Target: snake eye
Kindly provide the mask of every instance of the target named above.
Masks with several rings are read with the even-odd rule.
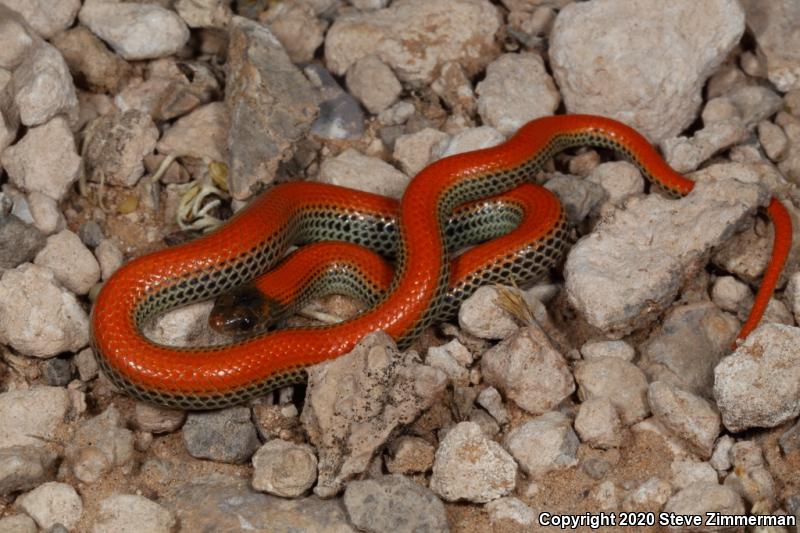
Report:
[[[239,322],[239,329],[242,331],[250,331],[254,327],[255,323],[255,319],[251,314],[247,313],[240,317]]]

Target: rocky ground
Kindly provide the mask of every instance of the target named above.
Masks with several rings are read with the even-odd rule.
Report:
[[[800,4],[792,0],[499,0],[52,0],[0,0],[0,532],[323,531],[545,531],[544,514],[644,511],[685,514],[707,511],[770,516],[800,515],[800,285],[795,249],[762,325],[735,352],[729,349],[749,309],[770,251],[772,229],[761,209],[773,194],[783,199],[795,221],[800,215]],[[179,412],[141,404],[117,392],[100,373],[89,343],[89,310],[99,286],[127,259],[189,239],[239,209],[270,183],[298,179],[316,180],[399,197],[412,176],[437,158],[500,143],[530,119],[565,112],[597,113],[623,120],[647,135],[672,166],[699,183],[688,197],[676,201],[651,193],[637,168],[602,151],[585,149],[558,155],[538,180],[561,197],[579,240],[553,277],[528,290],[484,287],[464,304],[456,322],[432,328],[405,354],[377,332],[350,354],[312,370],[308,387],[288,389],[248,405],[215,412]],[[171,312],[151,327],[150,337],[173,345],[207,341],[207,303]],[[313,309],[345,318],[358,311],[352,303],[333,296]],[[791,526],[752,531],[796,531]]]

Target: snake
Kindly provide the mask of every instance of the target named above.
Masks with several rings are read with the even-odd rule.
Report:
[[[244,403],[275,389],[305,381],[307,367],[346,354],[364,337],[373,331],[386,331],[403,350],[440,316],[450,300],[452,262],[445,228],[459,207],[507,193],[529,183],[553,156],[568,148],[586,146],[609,149],[635,165],[652,185],[674,198],[689,195],[695,183],[672,169],[642,135],[629,126],[609,118],[590,115],[558,115],[531,120],[501,145],[438,159],[412,178],[398,204],[381,196],[313,182],[287,182],[268,189],[216,231],[189,242],[135,258],[121,267],[105,282],[93,305],[91,319],[92,344],[103,373],[122,391],[142,401],[183,409],[215,409]],[[364,292],[381,293],[365,311],[341,323],[263,331],[219,345],[184,347],[167,346],[152,341],[142,332],[145,325],[168,310],[197,301],[212,299],[238,288],[280,264],[291,246],[340,239],[395,258],[392,280],[386,290],[365,278]],[[556,265],[570,243],[563,209],[554,195],[535,185],[537,193],[525,232],[509,232],[523,238],[516,244],[501,236],[474,247],[476,259],[468,289],[517,277],[525,267],[541,272]],[[792,227],[787,209],[774,197],[766,208],[775,229],[771,256],[750,312],[738,335],[743,338],[758,325],[777,283],[791,247]]]

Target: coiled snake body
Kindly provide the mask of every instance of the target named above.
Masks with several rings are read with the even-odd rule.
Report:
[[[138,258],[124,265],[106,282],[94,305],[91,319],[93,343],[102,369],[117,386],[137,398],[164,405],[192,409],[208,409],[241,403],[276,388],[305,380],[304,367],[347,353],[368,333],[382,329],[396,339],[400,347],[406,346],[424,329],[481,284],[513,280],[526,282],[556,264],[567,245],[563,211],[555,196],[538,186],[526,185],[551,156],[569,147],[588,146],[611,148],[639,167],[648,180],[674,196],[688,195],[695,183],[672,170],[643,137],[631,128],[610,119],[582,114],[541,118],[524,125],[511,139],[495,147],[444,158],[423,169],[410,183],[398,207],[383,197],[320,184],[304,183],[285,184],[270,189],[216,232],[191,242]],[[388,291],[379,288],[377,278],[356,280],[368,295],[380,290],[373,306],[351,320],[339,324],[309,328],[293,328],[258,334],[223,346],[181,348],[162,346],[142,335],[142,324],[171,308],[226,293],[278,265],[290,245],[334,239],[347,241],[396,256],[395,273]],[[459,238],[448,237],[446,228],[460,223],[454,212],[467,211],[466,217],[481,218],[473,212],[499,204],[515,222],[495,222],[497,233],[518,222],[517,230],[479,245],[460,256],[454,268],[446,248]],[[745,337],[759,321],[783,267],[791,241],[791,224],[785,208],[774,198],[767,209],[776,229],[772,257],[750,315],[739,336]],[[475,203],[496,195],[495,205]],[[479,239],[480,230],[464,238]]]

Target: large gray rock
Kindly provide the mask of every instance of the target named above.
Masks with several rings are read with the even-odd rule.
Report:
[[[230,190],[235,199],[244,199],[251,195],[258,184],[269,184],[274,178],[279,162],[290,155],[293,144],[307,132],[318,111],[317,98],[309,82],[293,64],[280,43],[268,29],[254,21],[239,17],[233,17],[230,28],[226,88],[226,103],[230,111],[231,122],[228,137],[228,147],[230,151]]]
[[[15,269],[4,271],[0,279],[0,342],[8,344],[25,355],[47,358],[63,352],[79,350],[89,344],[89,316],[72,293],[62,287],[51,270],[26,262]]]
[[[697,268],[697,264],[710,250],[730,237],[748,221],[751,214],[768,200],[768,193],[763,187],[734,180],[700,182],[687,197],[679,200],[668,200],[654,195],[629,201],[625,209],[616,211],[612,217],[598,224],[594,232],[577,243],[570,252],[565,267],[566,289],[569,300],[592,326],[615,336],[622,336],[653,321],[675,298],[691,267]]]
[[[381,331],[366,336],[350,353],[309,369],[309,382],[301,420],[313,445],[317,448],[319,461],[319,479],[314,491],[318,496],[329,497],[337,493],[349,479],[366,471],[374,455],[403,424],[409,424],[437,400],[447,384],[447,378],[441,370],[419,364],[414,352],[399,353],[390,337]]]
[[[741,346],[730,356],[724,359],[715,369],[714,395],[722,416],[722,421],[728,430],[736,432],[755,427],[774,427],[800,415],[800,352],[797,348],[800,344],[800,328],[776,324],[766,324],[753,331]]]
[[[550,58],[555,78],[560,88],[568,111],[572,113],[593,113],[612,117],[627,123],[641,131],[654,142],[676,135],[689,125],[696,117],[702,100],[702,91],[705,81],[723,61],[744,32],[744,12],[736,0],[680,0],[668,2],[657,0],[602,0],[572,3],[560,11],[550,37]]]
[[[459,62],[470,75],[481,71],[497,50],[495,36],[501,25],[501,17],[496,7],[486,0],[452,0],[448,2],[430,2],[426,0],[402,0],[393,3],[389,8],[368,12],[354,12],[338,17],[327,33],[325,44],[325,57],[328,68],[337,75],[342,75],[358,60],[368,55],[375,55],[394,70],[401,81],[419,85],[431,83],[441,66],[450,61]]]

